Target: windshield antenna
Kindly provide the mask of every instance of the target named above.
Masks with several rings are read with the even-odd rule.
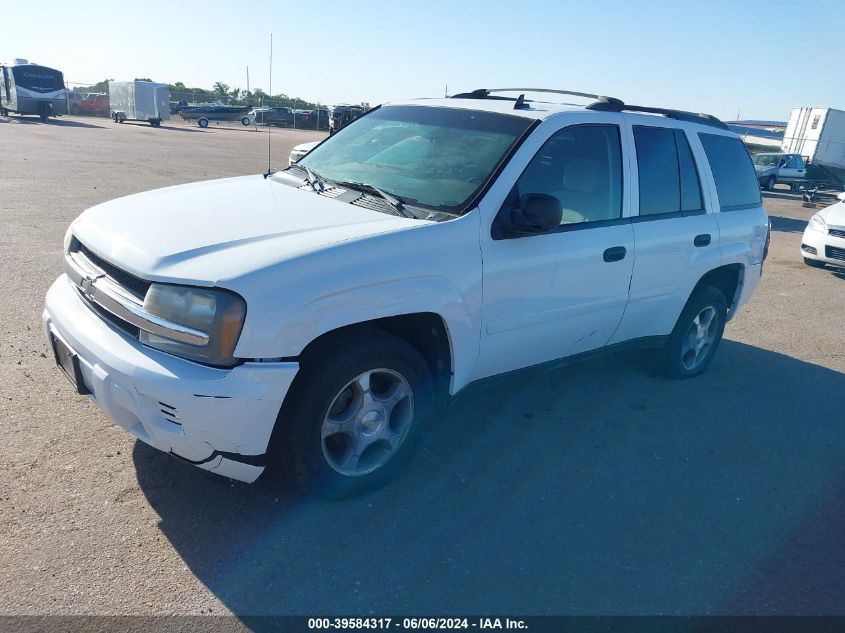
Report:
[[[270,37],[269,81],[269,99],[272,100],[272,69],[273,47],[273,36],[271,32]],[[272,173],[271,162],[271,126],[267,124],[268,136],[268,167],[267,171],[264,175],[265,180]]]

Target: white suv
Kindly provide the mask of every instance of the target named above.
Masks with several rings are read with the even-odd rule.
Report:
[[[205,469],[243,481],[253,482],[271,462],[291,461],[300,484],[325,493],[346,494],[378,484],[409,457],[437,407],[472,381],[563,358],[582,358],[603,349],[634,345],[659,347],[660,366],[669,377],[689,377],[704,371],[717,349],[725,324],[758,287],[770,232],[751,160],[741,141],[714,117],[638,106],[592,95],[586,107],[543,103],[481,90],[446,99],[412,101],[379,107],[340,130],[284,171],[180,186],[126,197],[88,209],[68,228],[64,273],[49,290],[42,320],[57,362],[75,384],[136,438]]]

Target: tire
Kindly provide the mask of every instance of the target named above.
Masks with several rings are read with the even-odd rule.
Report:
[[[198,126],[202,128],[207,128],[209,124],[209,120],[205,117],[200,117],[197,122]]]
[[[770,176],[767,180],[766,182],[766,186],[765,188],[770,191],[774,190],[776,183],[776,179],[774,176]]]
[[[712,286],[705,286],[695,291],[684,308],[667,342],[662,351],[658,367],[659,372],[665,376],[676,379],[687,378],[699,375],[707,369],[715,354],[723,336],[727,313],[727,302],[723,293]],[[706,333],[701,333],[706,321]]]
[[[804,257],[803,260],[806,265],[815,268],[825,268],[825,262]]]
[[[276,432],[286,434],[283,439],[275,438],[271,445],[283,445],[284,462],[291,462],[296,483],[307,492],[329,498],[344,498],[368,491],[384,483],[408,462],[418,447],[421,434],[432,414],[434,397],[434,387],[427,363],[416,349],[405,341],[385,331],[369,329],[319,343],[307,356],[280,413]],[[391,393],[395,397],[392,405],[388,397]]]
[[[247,126],[251,125],[251,121],[249,117],[243,117],[241,120],[242,125]]]
[[[39,119],[44,123],[48,122],[49,118],[49,114],[46,112],[41,112],[39,115]]]

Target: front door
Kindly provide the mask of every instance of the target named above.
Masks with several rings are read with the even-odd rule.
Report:
[[[515,181],[498,213],[509,213],[521,196],[534,192],[557,196],[564,210],[559,229],[529,237],[493,236],[486,227],[482,229],[483,281],[483,304],[480,355],[474,378],[480,378],[592,350],[605,345],[619,324],[626,306],[634,256],[633,230],[628,215],[629,204],[624,185],[627,142],[620,128],[618,115],[590,113],[585,122],[557,129],[548,125],[545,135],[535,134],[535,147],[522,147],[523,161],[529,161],[522,172],[506,171],[501,177],[512,177]]]

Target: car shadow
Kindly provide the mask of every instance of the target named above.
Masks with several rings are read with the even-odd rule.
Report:
[[[42,125],[48,125],[60,127],[79,128],[101,129],[105,129],[105,126],[82,122],[82,121],[71,119],[65,119],[51,119],[46,123],[42,123],[37,119],[25,121],[28,123],[38,123]]]
[[[841,501],[845,486],[845,428],[841,396],[845,391],[845,374],[760,348],[725,340],[707,374],[691,380],[669,381],[651,373],[652,356],[643,352],[621,353],[554,370],[535,368],[474,384],[458,397],[448,413],[432,423],[420,454],[399,477],[380,490],[342,503],[309,499],[288,485],[246,485],[212,477],[138,442],[133,453],[139,485],[160,518],[159,528],[198,579],[236,615],[391,614],[613,614],[790,613],[841,613],[845,600],[841,571],[845,558],[845,518]],[[774,599],[794,590],[801,596],[781,602]]]
[[[803,233],[807,226],[808,221],[779,216],[770,215],[771,226],[774,231],[789,233]]]

